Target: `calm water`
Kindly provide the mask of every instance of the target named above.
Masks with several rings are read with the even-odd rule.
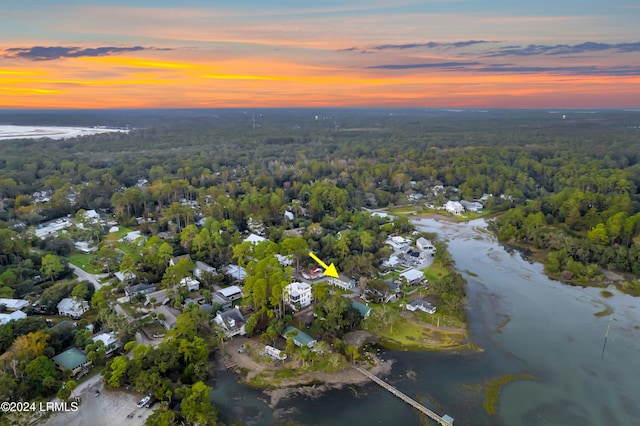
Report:
[[[423,230],[437,233],[447,241],[457,269],[467,279],[468,313],[472,340],[485,352],[468,355],[459,355],[388,351],[382,356],[397,360],[388,381],[441,414],[448,414],[455,418],[455,425],[599,425],[616,426],[640,425],[640,355],[640,300],[612,290],[614,297],[607,299],[600,296],[600,290],[568,286],[545,278],[541,265],[529,263],[517,253],[509,253],[486,232],[483,219],[464,224],[454,224],[423,219],[415,223]],[[421,423],[414,410],[374,384],[331,392],[317,399],[295,398],[282,402],[280,408],[290,410],[287,418],[299,423],[313,425],[412,425]],[[254,392],[245,395],[244,386],[229,383],[233,378],[220,379],[219,389],[231,388],[238,395],[231,404],[222,400],[222,391],[214,399],[224,412],[238,412],[245,403],[250,416],[244,417],[247,424],[270,424],[272,414]],[[482,406],[483,395],[478,386],[500,375],[530,373],[536,380],[514,382],[503,388],[497,416],[487,417]],[[605,354],[601,360],[604,337],[609,324],[610,329]],[[613,310],[613,316],[596,317],[606,306]]]

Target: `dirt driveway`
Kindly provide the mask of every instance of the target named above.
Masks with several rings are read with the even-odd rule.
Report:
[[[143,426],[147,417],[152,413],[153,409],[137,408],[136,404],[142,397],[141,395],[120,390],[114,391],[104,389],[101,375],[96,375],[78,386],[73,394],[81,398],[79,409],[75,412],[63,412],[53,414],[43,425],[48,426],[112,426],[116,425],[135,426]],[[99,389],[101,395],[94,396]]]

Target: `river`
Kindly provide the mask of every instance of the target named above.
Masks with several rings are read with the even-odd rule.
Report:
[[[518,253],[505,250],[486,229],[486,223],[481,219],[463,223],[453,223],[424,218],[414,222],[420,230],[435,232],[448,243],[456,268],[467,280],[467,311],[472,341],[485,350],[480,353],[457,355],[436,353],[386,351],[382,357],[396,359],[391,375],[385,378],[398,388],[440,414],[448,414],[455,419],[455,425],[520,425],[533,426],[572,425],[617,426],[640,425],[640,409],[637,403],[640,392],[640,300],[611,289],[614,297],[604,298],[600,289],[570,286],[549,279],[544,275],[542,265],[529,262]],[[362,387],[352,387],[331,392],[316,399],[297,397],[281,402],[280,408],[288,412],[286,418],[296,423],[312,425],[419,425],[420,420],[414,410],[387,392],[372,384]],[[246,415],[242,415],[246,424],[270,424],[273,414],[255,393],[236,383],[229,376],[220,378],[218,386],[231,396],[233,403],[218,390],[215,400],[224,415],[241,414],[243,404],[247,406]],[[502,389],[496,416],[488,416],[484,410],[482,385],[501,375],[530,373],[535,379],[512,382]],[[611,309],[613,315],[595,316],[605,309]],[[603,343],[609,327],[607,345],[603,355]]]

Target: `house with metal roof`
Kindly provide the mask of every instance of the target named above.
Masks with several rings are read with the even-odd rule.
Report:
[[[20,310],[28,306],[29,306],[30,302],[26,300],[22,299],[0,298],[0,305],[4,306],[6,310],[10,312]]]
[[[68,316],[77,319],[87,311],[89,310],[89,303],[86,301],[80,301],[74,298],[64,298],[58,303],[57,307],[59,315],[64,316]]]
[[[417,285],[421,284],[424,280],[424,273],[416,269],[410,269],[400,274],[400,278],[401,277],[405,278],[410,285]]]
[[[27,318],[27,314],[23,312],[18,310],[8,314],[4,313],[0,313],[0,325],[3,325],[9,322]]]
[[[363,318],[367,318],[370,314],[372,308],[367,305],[364,304],[357,301],[352,301],[352,307],[358,311]]]
[[[224,288],[221,289],[217,292],[231,301],[237,300],[242,298],[242,290],[240,287],[236,286],[232,286]]]
[[[317,341],[307,334],[300,330],[291,326],[285,327],[282,337],[286,339],[290,336],[293,338],[295,345],[300,347],[305,345],[311,349]]]
[[[75,347],[72,347],[52,358],[51,359],[61,371],[70,370],[72,376],[75,376],[83,370],[89,367],[91,363],[88,359],[85,352]]]

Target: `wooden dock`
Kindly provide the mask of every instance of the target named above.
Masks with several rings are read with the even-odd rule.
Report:
[[[352,368],[369,378],[374,382],[394,395],[410,405],[436,422],[440,425],[445,426],[453,426],[453,418],[447,415],[442,417],[437,414],[416,401],[381,379],[370,372],[358,366],[352,365]]]

